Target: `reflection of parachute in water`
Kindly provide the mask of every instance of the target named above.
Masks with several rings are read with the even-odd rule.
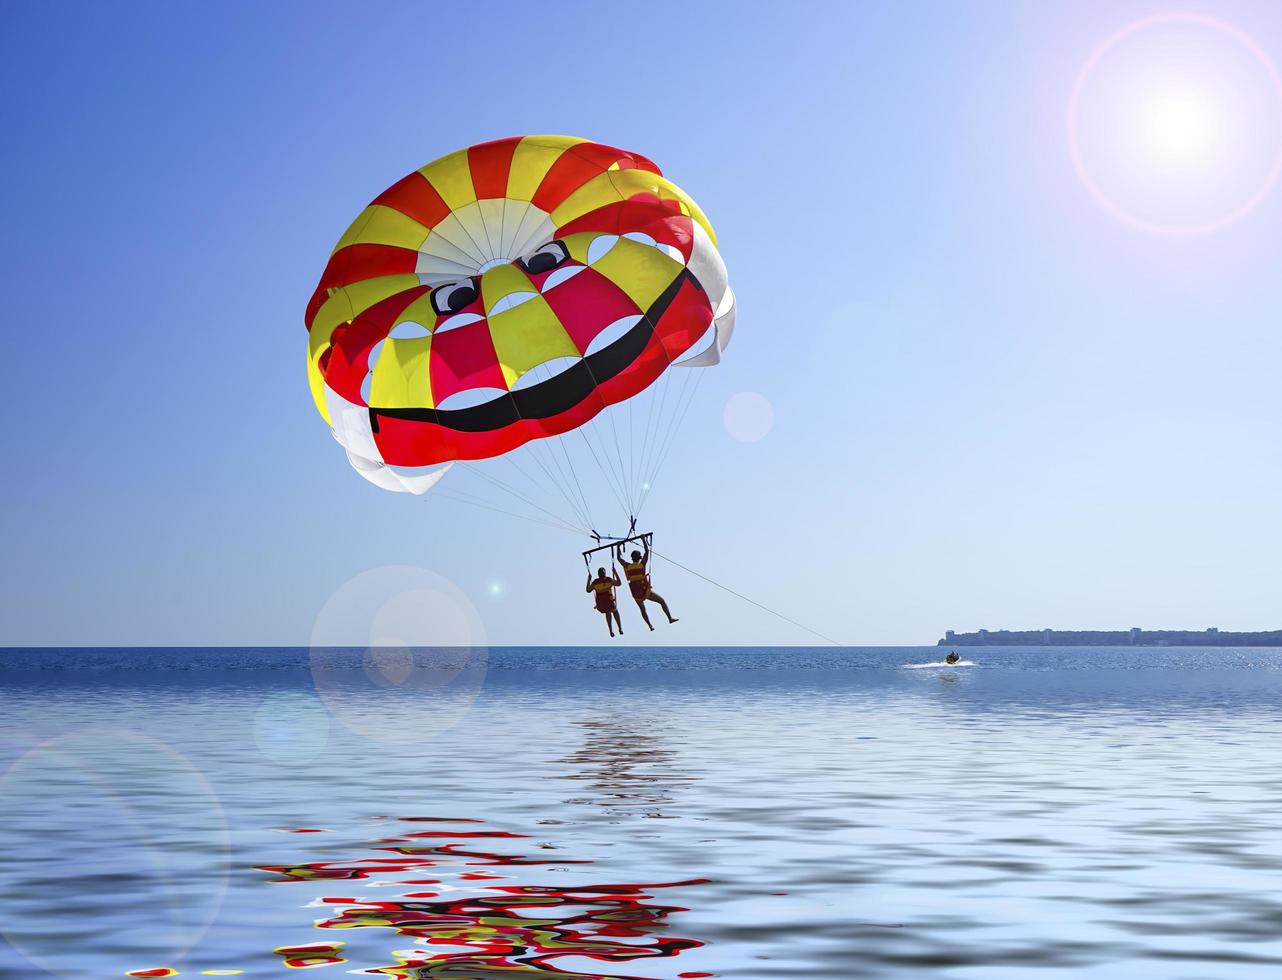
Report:
[[[447,829],[404,834],[379,841],[377,851],[415,855],[407,860],[359,857],[346,861],[264,866],[259,869],[273,874],[272,882],[309,882],[372,878],[386,887],[398,884],[410,890],[386,899],[317,896],[311,904],[329,911],[313,925],[324,930],[390,930],[414,947],[391,951],[398,964],[357,969],[353,973],[409,980],[497,980],[517,976],[558,980],[646,980],[632,973],[615,973],[612,968],[638,961],[671,958],[704,945],[698,940],[667,935],[668,917],[687,910],[686,906],[654,902],[653,891],[707,884],[706,878],[646,884],[514,884],[496,868],[519,868],[531,873],[540,866],[591,863],[526,857],[483,850],[485,838],[519,839],[525,835],[500,831]],[[275,952],[294,958],[296,966],[345,961],[342,942],[278,948]],[[585,972],[574,964],[586,961],[605,964],[610,973]],[[700,971],[680,976],[711,976]],[[474,825],[476,821],[438,821]]]
[[[639,154],[569,137],[529,136],[482,144],[452,153],[408,175],[378,196],[340,238],[307,309],[310,384],[317,407],[361,476],[385,489],[423,494],[456,462],[519,504],[518,515],[582,531],[593,528],[592,502],[608,493],[629,517],[637,515],[677,433],[701,372],[668,369],[716,365],[734,327],[734,301],[712,227],[693,200]],[[453,475],[445,487],[459,496]],[[554,490],[560,502],[539,497]],[[481,496],[467,502],[493,506]]]

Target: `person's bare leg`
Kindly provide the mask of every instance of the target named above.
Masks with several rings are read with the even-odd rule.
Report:
[[[637,603],[638,608],[645,623],[652,632],[654,628],[649,618],[644,604],[644,600],[639,600]]]
[[[619,635],[623,635],[623,630],[620,615],[616,607],[613,613],[614,620],[617,626]]]
[[[614,632],[612,619],[611,614],[607,612],[604,615],[611,637],[614,637]]]
[[[659,604],[668,620],[670,624],[679,620],[673,617],[665,600],[658,594],[651,592],[649,598]]]

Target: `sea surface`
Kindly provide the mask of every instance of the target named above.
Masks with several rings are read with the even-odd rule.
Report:
[[[301,967],[323,976],[508,980],[515,978],[1051,978],[1223,980],[1282,977],[1282,649],[962,648],[971,666],[938,667],[939,647],[870,649],[0,650],[0,978],[222,975],[280,978]]]

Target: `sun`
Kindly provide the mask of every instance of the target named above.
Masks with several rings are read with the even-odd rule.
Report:
[[[1071,96],[1068,117],[1068,140],[1076,172],[1094,199],[1111,215],[1135,227],[1159,234],[1194,235],[1216,230],[1247,215],[1268,195],[1282,170],[1282,78],[1266,53],[1250,37],[1232,25],[1200,15],[1180,13],[1147,18],[1124,27],[1099,45],[1082,68]]]
[[[1146,102],[1136,126],[1155,161],[1180,165],[1197,164],[1211,156],[1216,146],[1215,134],[1218,108],[1207,94],[1196,89],[1185,91],[1174,89],[1157,93]]]

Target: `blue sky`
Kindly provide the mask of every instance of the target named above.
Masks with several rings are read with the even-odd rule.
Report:
[[[707,374],[646,516],[667,551],[686,564],[847,643],[931,643],[947,628],[1277,628],[1282,406],[1282,192],[1218,233],[1186,238],[1149,235],[1117,221],[1094,202],[1073,170],[1064,135],[1067,99],[1080,66],[1105,36],[1162,5],[1114,4],[656,4],[635,8],[580,4],[502,6],[482,17],[465,4],[247,4],[10,5],[0,50],[6,153],[0,158],[10,420],[0,430],[7,474],[0,489],[0,644],[305,644],[327,598],[365,569],[411,563],[439,573],[472,598],[492,644],[604,642],[604,630],[582,593],[579,541],[444,500],[381,493],[352,474],[312,406],[305,381],[303,308],[336,238],[369,198],[427,160],[476,141],[529,132],[571,133],[645,152],[698,200],[717,228],[739,302],[739,330],[723,364]],[[807,643],[810,637],[674,569],[655,567],[681,622],[653,643]],[[1227,2],[1187,7],[1234,23],[1282,61],[1282,7]],[[731,439],[721,417],[727,399],[746,390],[770,399],[776,424],[755,444]]]

